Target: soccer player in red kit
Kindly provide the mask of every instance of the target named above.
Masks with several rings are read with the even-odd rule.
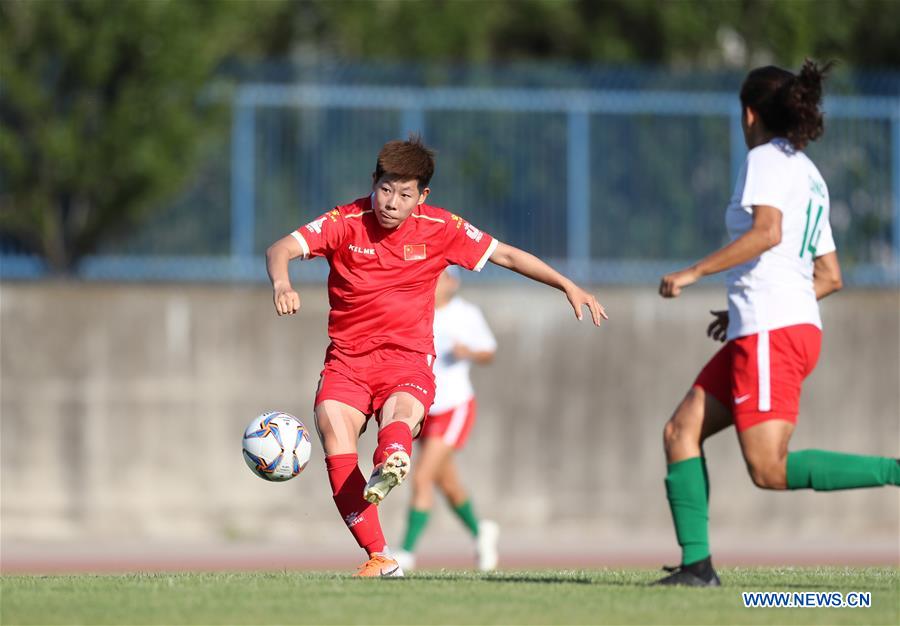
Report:
[[[434,154],[415,136],[406,141],[388,141],[378,154],[371,194],[330,211],[274,243],[267,251],[267,268],[273,287],[273,300],[277,315],[293,315],[300,309],[300,298],[289,281],[288,262],[296,258],[326,257],[330,267],[328,282],[330,343],[315,400],[316,426],[322,443],[335,504],[353,536],[370,557],[359,569],[357,576],[403,576],[403,571],[387,549],[376,508],[392,488],[401,483],[409,472],[411,445],[433,400],[435,387],[432,371],[435,282],[446,267],[453,264],[479,272],[488,261],[563,291],[580,321],[586,305],[596,326],[607,316],[596,298],[531,254],[502,243],[446,210],[425,204],[434,167]],[[375,415],[379,430],[371,477],[367,483],[358,465],[357,442],[370,416]]]

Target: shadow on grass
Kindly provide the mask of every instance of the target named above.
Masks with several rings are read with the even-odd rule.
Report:
[[[546,584],[594,584],[595,580],[590,577],[582,575],[572,576],[544,574],[531,576],[511,574],[507,575],[501,574],[493,574],[477,575],[447,572],[448,573],[417,573],[409,577],[409,580],[458,581],[465,581],[493,583],[523,583]]]

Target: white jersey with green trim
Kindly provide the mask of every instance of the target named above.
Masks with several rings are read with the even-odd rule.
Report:
[[[802,151],[796,150],[785,138],[777,138],[750,151],[740,171],[734,193],[726,211],[726,226],[732,242],[753,227],[753,205],[766,205],[774,207],[782,213],[782,238],[780,243],[755,259],[731,269],[727,274],[729,310],[728,339],[744,336],[793,325],[809,323],[821,328],[821,320],[813,284],[813,266],[815,258],[834,251],[835,246],[829,220],[830,206],[828,190],[823,178],[813,162]]]
[[[459,297],[454,297],[444,306],[435,310],[434,325],[434,343],[436,356],[433,369],[436,381],[436,389],[434,402],[430,410],[432,414],[442,413],[468,401],[474,394],[470,378],[471,361],[455,359],[453,352],[455,345],[462,345],[475,352],[491,352],[496,350],[496,341],[480,309],[475,305]]]

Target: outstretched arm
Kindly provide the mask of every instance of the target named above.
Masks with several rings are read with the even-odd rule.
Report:
[[[695,283],[700,278],[730,269],[753,259],[780,243],[781,237],[782,214],[780,210],[774,207],[756,204],[753,208],[753,223],[752,228],[724,247],[712,253],[689,268],[665,275],[661,280],[659,292],[662,297],[677,297],[683,288]]]
[[[595,297],[555,270],[537,257],[513,246],[498,242],[497,247],[488,259],[493,263],[506,268],[532,279],[563,291],[566,295],[575,312],[577,320],[583,319],[582,307],[587,306],[590,310],[593,323],[599,327],[601,319],[608,319],[604,309],[598,302]]]
[[[288,235],[275,242],[267,250],[266,257],[268,274],[273,287],[273,302],[278,315],[293,315],[299,310],[300,304],[299,294],[291,287],[288,269],[289,261],[304,255],[299,242],[293,236]]]

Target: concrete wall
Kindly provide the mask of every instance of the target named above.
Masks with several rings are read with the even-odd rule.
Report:
[[[102,538],[251,538],[262,530],[325,539],[345,533],[332,504],[319,445],[305,474],[286,484],[268,484],[251,475],[240,455],[240,436],[250,417],[273,408],[293,413],[311,425],[311,405],[326,343],[326,300],[321,287],[302,288],[303,308],[297,317],[277,319],[272,311],[269,290],[263,287],[129,286],[72,283],[8,284],[0,285],[0,384],[2,419],[2,532],[5,540]],[[599,330],[575,321],[562,295],[543,287],[519,286],[466,286],[465,296],[483,307],[501,345],[495,364],[475,372],[483,412],[461,461],[480,510],[510,529],[545,529],[594,537],[659,536],[671,541],[672,532],[663,487],[662,425],[716,345],[704,336],[709,310],[723,304],[720,291],[698,289],[675,301],[663,301],[649,288],[596,290],[612,319]],[[823,305],[826,333],[821,363],[806,385],[794,449],[813,447],[894,456],[900,455],[900,309],[897,292],[850,291],[830,298]],[[898,536],[898,491],[884,489],[830,494],[761,492],[747,478],[733,431],[725,431],[707,445],[712,481],[711,520],[717,532],[786,538],[798,532],[835,541]],[[403,524],[405,493],[382,506],[382,516],[394,536]],[[365,473],[374,437],[371,429],[364,437]],[[453,523],[441,513],[437,527]]]

